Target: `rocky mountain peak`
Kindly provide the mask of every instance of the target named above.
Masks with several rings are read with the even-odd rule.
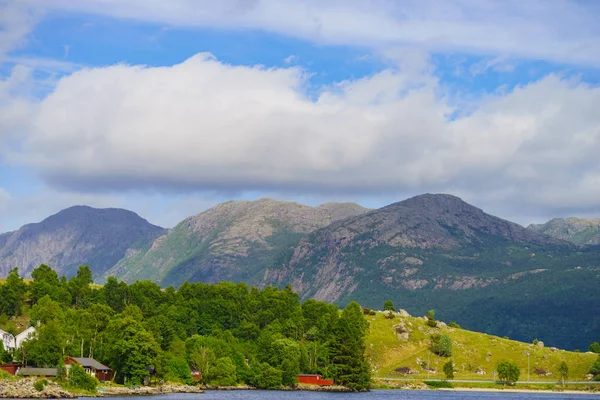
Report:
[[[600,219],[596,219],[570,217],[566,218],[555,218],[543,224],[531,224],[527,228],[536,232],[551,236],[557,239],[566,240],[579,245],[600,245]]]

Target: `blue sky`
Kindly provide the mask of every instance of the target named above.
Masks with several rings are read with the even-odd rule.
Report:
[[[600,217],[600,116],[594,105],[600,96],[600,5],[593,1],[498,1],[400,2],[332,1],[325,4],[310,0],[209,2],[182,0],[163,2],[150,0],[0,1],[0,172],[0,231],[12,230],[75,204],[127,208],[164,227],[224,200],[271,197],[314,205],[328,201],[353,201],[374,208],[424,192],[451,192],[491,213],[525,224],[568,215]]]

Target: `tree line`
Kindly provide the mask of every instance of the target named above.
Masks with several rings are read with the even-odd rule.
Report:
[[[14,317],[28,311],[31,323],[38,324],[35,338],[26,342],[12,355],[0,349],[0,356],[40,367],[58,367],[66,356],[92,357],[112,368],[117,382],[138,385],[153,373],[159,379],[191,383],[191,371],[199,371],[201,383],[222,386],[244,384],[258,388],[270,389],[295,386],[300,373],[317,373],[353,390],[364,390],[370,387],[370,367],[364,356],[365,342],[368,326],[359,304],[352,302],[341,312],[336,305],[310,299],[302,302],[289,286],[283,289],[268,286],[262,290],[239,283],[222,282],[217,284],[185,283],[177,289],[170,287],[164,289],[151,281],[139,281],[129,285],[110,276],[104,286],[93,285],[92,274],[88,266],[81,266],[73,278],[60,277],[46,264],[33,270],[31,283],[25,282],[16,269],[10,272],[5,284],[0,285],[0,315]]]

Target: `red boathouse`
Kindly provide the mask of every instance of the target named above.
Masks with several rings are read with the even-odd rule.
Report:
[[[299,375],[298,376],[298,382],[304,384],[323,386],[333,386],[334,382],[330,379],[322,379],[322,376],[317,374],[301,374]]]

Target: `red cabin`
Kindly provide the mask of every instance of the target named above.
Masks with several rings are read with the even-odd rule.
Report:
[[[323,379],[321,375],[315,374],[302,374],[298,375],[298,382],[304,384],[323,386],[331,386],[334,384],[333,380],[329,379]]]
[[[112,380],[113,376],[112,370],[108,367],[98,362],[92,358],[84,358],[68,357],[65,361],[65,365],[77,364],[83,367],[88,374],[97,378],[101,382],[107,382]]]
[[[23,366],[22,364],[18,363],[12,363],[10,364],[0,365],[0,370],[2,370],[10,374],[11,375],[16,375],[18,369]]]

